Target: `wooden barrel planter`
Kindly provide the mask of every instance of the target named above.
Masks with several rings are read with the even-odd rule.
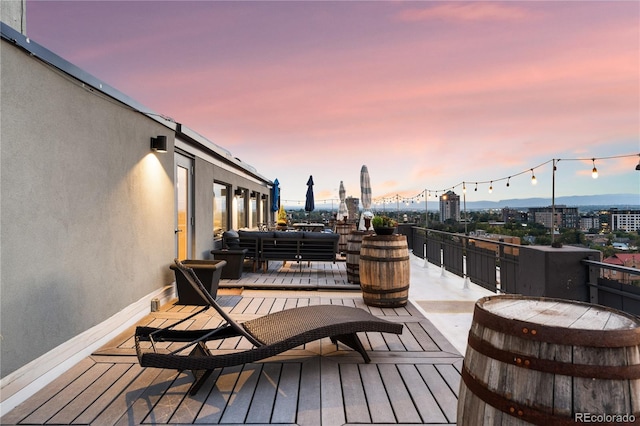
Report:
[[[365,235],[362,240],[359,263],[360,281],[364,301],[367,305],[379,307],[400,307],[406,305],[408,298],[408,294],[410,279],[410,265],[407,241],[405,235],[391,235],[387,236],[371,235]]]
[[[348,237],[346,253],[346,262],[347,280],[349,283],[360,284],[359,262],[362,240],[365,235],[369,235],[373,233],[373,231],[359,231],[351,231]]]
[[[462,373],[457,412],[457,425],[500,424],[521,425],[532,424],[555,425],[573,425],[597,421],[601,424],[636,424],[640,419],[640,318],[606,307],[580,302],[558,299],[503,295],[482,298],[476,302]]]
[[[351,231],[356,229],[355,223],[337,223],[336,226],[336,231],[339,235],[338,248],[338,254],[346,253],[347,249],[348,237]]]

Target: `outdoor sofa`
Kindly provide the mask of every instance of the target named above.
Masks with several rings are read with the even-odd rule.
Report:
[[[223,248],[231,250],[247,249],[246,258],[253,260],[255,272],[258,264],[262,264],[266,272],[269,260],[285,261],[330,261],[335,262],[338,246],[339,234],[333,233],[297,231],[292,232],[280,231],[250,231],[241,230],[237,231],[226,231],[223,235]]]

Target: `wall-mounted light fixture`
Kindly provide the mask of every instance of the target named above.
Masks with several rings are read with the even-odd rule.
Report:
[[[257,197],[257,192],[253,191],[251,191],[250,196],[251,199],[256,199]]]
[[[266,200],[268,199],[268,195],[266,194],[262,194],[261,197],[262,200]]]
[[[234,195],[238,197],[242,196],[243,194],[243,190],[241,188],[237,188],[234,192]]]
[[[151,137],[151,150],[158,152],[163,152],[161,153],[167,152],[167,137],[162,135],[159,136],[155,138]]]

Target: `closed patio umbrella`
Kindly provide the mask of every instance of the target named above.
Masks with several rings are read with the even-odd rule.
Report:
[[[371,219],[373,216],[372,212],[370,211],[372,198],[371,191],[370,179],[368,169],[366,165],[362,165],[360,176],[361,194],[361,201],[363,209],[363,212],[360,219],[359,228],[361,230],[365,230],[365,218]]]
[[[279,210],[279,192],[280,194],[279,186],[279,182],[277,178],[273,181],[273,185],[271,193],[271,212],[275,212]]]
[[[313,189],[314,182],[312,176],[310,176],[307,183],[308,189],[307,188],[305,207],[305,211],[310,212],[314,210],[315,208]]]
[[[345,201],[346,196],[346,192],[343,183],[343,181],[340,181],[339,193],[340,203],[338,211],[338,220],[342,220],[344,217],[348,215],[347,207]]]

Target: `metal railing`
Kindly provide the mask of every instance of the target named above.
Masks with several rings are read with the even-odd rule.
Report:
[[[640,283],[640,280],[633,277],[640,277],[640,269],[614,265],[593,260],[586,259],[581,262],[589,268],[589,282],[585,284],[589,287],[590,302],[621,310],[634,315],[640,316],[640,286],[631,284],[633,282]],[[605,274],[605,271],[620,273],[621,275],[620,279],[611,279],[611,274]]]
[[[413,226],[407,235],[413,254],[450,272],[496,293],[516,293],[516,286],[520,265],[520,256],[527,256],[527,247],[479,237],[451,233]],[[580,264],[588,268],[588,281],[583,284],[589,288],[590,302],[606,306],[640,316],[640,277],[640,269],[614,265],[597,261],[593,259],[583,259]],[[616,274],[610,272],[615,270]]]
[[[415,227],[412,229],[411,242],[414,255],[427,260],[428,262],[442,267],[446,270],[461,277],[470,279],[470,281],[491,291],[505,293],[514,292],[519,258],[520,246],[490,239],[460,234],[454,234],[425,228]]]

